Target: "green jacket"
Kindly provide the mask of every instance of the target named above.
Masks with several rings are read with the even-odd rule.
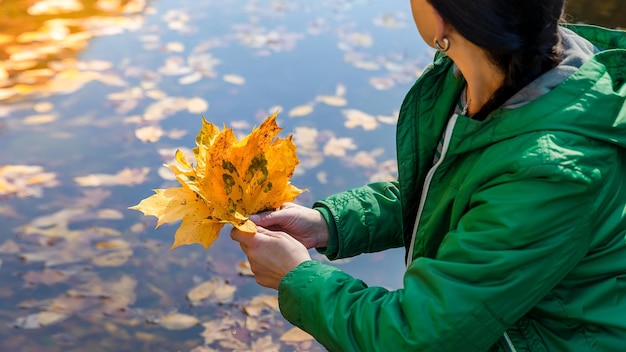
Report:
[[[450,113],[465,82],[455,74],[450,58],[440,54],[412,87],[402,106],[397,128],[398,182],[372,184],[335,195],[313,205],[327,218],[332,238],[324,252],[331,260],[403,245],[407,248],[407,266],[402,289],[392,291],[379,287],[372,287],[331,266],[308,260],[290,272],[279,284],[279,303],[282,314],[292,323],[310,333],[330,351],[626,351],[626,71],[626,34],[587,25],[569,27],[601,49],[558,86],[519,108],[498,110],[483,122]],[[442,134],[445,138],[443,157],[432,173],[434,152]]]

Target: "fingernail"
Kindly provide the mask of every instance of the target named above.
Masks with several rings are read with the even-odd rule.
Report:
[[[254,222],[255,223],[259,222],[261,219],[262,218],[258,215],[250,215],[250,221]]]

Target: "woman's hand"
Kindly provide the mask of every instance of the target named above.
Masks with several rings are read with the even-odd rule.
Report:
[[[314,248],[326,247],[328,242],[329,234],[328,226],[321,213],[316,210],[293,203],[284,203],[278,210],[264,212],[251,216],[250,219],[256,224],[267,229],[286,232],[306,246],[307,249]]]
[[[256,282],[261,285],[269,288],[278,289],[279,283],[286,274],[303,262],[311,259],[307,249],[303,244],[286,233],[279,231],[272,231],[258,226],[256,234],[252,235],[240,231],[235,228],[231,229],[231,238],[240,243],[241,248],[247,256],[252,272],[254,273]]]

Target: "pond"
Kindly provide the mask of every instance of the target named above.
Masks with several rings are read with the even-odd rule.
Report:
[[[232,127],[241,137],[279,108],[278,123],[283,129],[282,137],[293,133],[300,161],[291,183],[308,191],[296,201],[307,206],[321,197],[369,182],[395,178],[395,120],[404,95],[434,52],[420,41],[409,11],[409,2],[379,2],[352,0],[295,1],[231,0],[210,1],[78,0],[50,1],[0,0],[0,281],[0,317],[0,351],[192,351],[234,350],[273,351],[318,351],[324,348],[279,317],[274,291],[257,286],[250,274],[239,246],[230,240],[227,225],[214,245],[207,250],[196,244],[168,251],[178,224],[155,227],[156,219],[128,209],[157,189],[178,186],[162,165],[172,161],[176,150],[191,151],[203,117],[216,125]],[[337,266],[373,285],[397,288],[402,285],[403,251],[398,249],[337,262]],[[624,27],[624,5],[617,1],[568,1],[572,20]],[[314,259],[325,260],[313,251]]]

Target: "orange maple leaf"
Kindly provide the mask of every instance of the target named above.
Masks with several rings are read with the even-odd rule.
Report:
[[[256,225],[249,220],[249,215],[275,208],[286,202],[292,201],[303,191],[290,184],[290,179],[299,161],[296,154],[296,148],[291,135],[286,138],[276,138],[281,129],[276,123],[277,110],[242,140],[238,140],[232,129],[226,128],[222,130],[202,118],[202,127],[196,139],[196,146],[193,150],[197,166],[188,162],[180,149],[175,153],[176,163],[167,165],[174,173],[182,188],[155,189],[155,194],[143,200],[137,205],[130,208],[158,218],[157,227],[165,223],[182,220],[170,249],[187,244],[200,243],[207,249],[217,237],[224,224],[229,223],[244,232],[256,234]]]

